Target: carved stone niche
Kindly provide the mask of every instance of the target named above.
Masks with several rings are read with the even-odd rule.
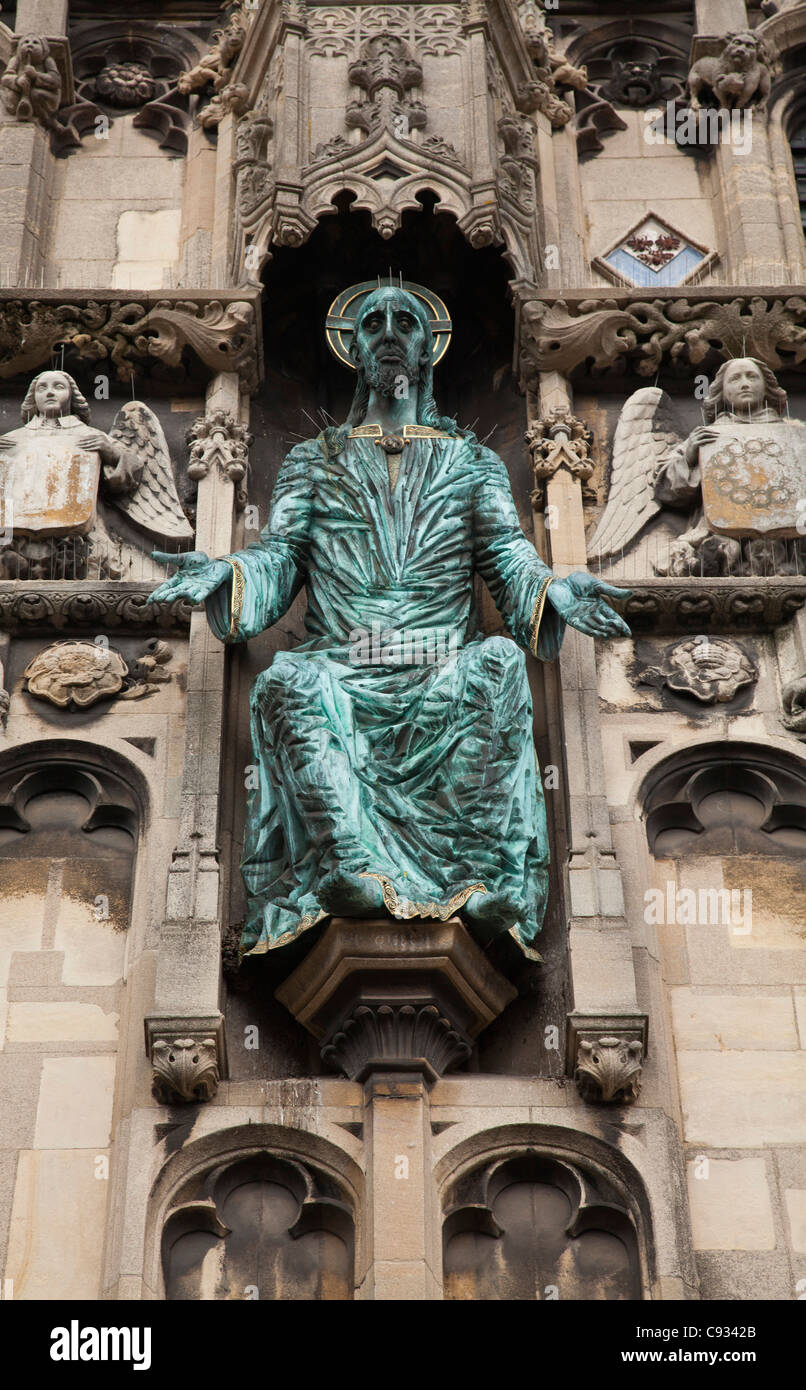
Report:
[[[800,762],[778,749],[730,740],[695,746],[672,757],[653,771],[646,786],[643,803],[649,849],[657,858],[677,858],[688,854],[730,856],[761,855],[799,858],[806,850],[806,776]]]
[[[373,1072],[419,1073],[431,1081],[467,1060],[475,1038],[515,998],[516,990],[498,973],[458,919],[419,922],[415,927],[386,919],[369,921],[336,918],[305,960],[276,992],[276,997],[321,1043],[322,1060],[354,1080],[363,1081]]]
[[[354,1286],[354,1225],[351,1211],[334,1179],[298,1160],[268,1152],[259,1152],[218,1167],[188,1183],[166,1220],[161,1243],[166,1300],[211,1301],[324,1301],[352,1299]]]
[[[120,115],[134,114],[134,127],[147,130],[157,136],[161,148],[186,154],[190,121],[188,96],[179,90],[177,83],[181,73],[194,63],[198,55],[198,42],[190,32],[175,25],[157,27],[144,23],[99,23],[92,21],[71,26],[71,42],[75,80],[75,100],[61,111],[59,120],[63,127],[58,136],[58,152],[63,153],[80,145],[82,137],[96,128],[99,115],[113,120]]]
[[[582,1300],[627,1301],[641,1299],[641,1276],[636,1226],[623,1198],[608,1178],[569,1161],[530,1149],[481,1166],[454,1185],[443,1228],[445,1285],[446,1300]]]

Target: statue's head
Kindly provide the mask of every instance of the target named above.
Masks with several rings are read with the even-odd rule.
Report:
[[[423,368],[431,364],[433,343],[431,330],[425,311],[414,296],[404,289],[392,286],[377,289],[366,297],[357,316],[351,348],[351,356],[359,373],[370,386],[384,395],[392,395],[400,389],[401,379],[408,383],[418,383]]]
[[[729,34],[723,52],[732,70],[746,71],[765,55],[762,41],[752,31],[742,31]]]
[[[23,62],[38,67],[43,67],[50,51],[46,39],[36,35],[26,35],[19,39],[17,47],[17,58]]]
[[[24,424],[35,416],[53,419],[73,414],[85,423],[89,423],[90,411],[88,403],[72,376],[62,370],[45,370],[32,380],[23,401],[21,411]]]
[[[433,394],[433,371],[434,339],[426,307],[409,291],[397,286],[384,286],[372,291],[363,301],[357,314],[350,349],[350,356],[356,367],[357,383],[348,423],[357,424],[364,419],[371,388],[386,396],[399,395],[406,383],[417,386],[417,417],[419,423],[435,426],[440,422]]]
[[[744,357],[730,360],[721,366],[712,383],[705,404],[706,419],[712,421],[725,411],[743,415],[751,415],[766,406],[782,411],[786,402],[786,393],[778,384],[774,375],[768,366],[757,359]]]

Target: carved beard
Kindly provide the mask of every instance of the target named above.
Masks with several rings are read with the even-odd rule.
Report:
[[[401,378],[411,385],[418,381],[420,373],[419,351],[415,344],[409,344],[408,351],[402,345],[392,349],[388,344],[384,346],[383,353],[395,354],[387,360],[379,361],[375,355],[366,351],[360,354],[364,374],[367,385],[384,397],[391,397],[400,392]]]
[[[374,357],[369,357],[364,363],[366,379],[369,387],[385,397],[392,397],[399,388],[401,377],[410,383],[416,379],[416,373],[412,372],[410,366],[403,357],[393,361],[378,362]]]

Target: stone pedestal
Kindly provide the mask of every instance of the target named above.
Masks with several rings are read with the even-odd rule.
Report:
[[[419,1074],[431,1081],[469,1057],[473,1039],[498,1016],[517,993],[490,963],[459,920],[418,922],[415,926],[386,919],[361,921],[336,917],[306,959],[276,992],[276,997],[321,1043],[322,1058],[358,1082],[377,1072]]]

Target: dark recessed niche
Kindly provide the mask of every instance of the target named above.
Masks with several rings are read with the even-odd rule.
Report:
[[[633,1219],[610,1183],[569,1162],[530,1151],[479,1167],[456,1186],[464,1200],[448,1209],[443,1229],[446,1300],[590,1301],[624,1301],[642,1298],[637,1238]]]
[[[634,741],[630,740],[628,744],[631,764],[635,762],[646,753],[658,746],[660,740],[656,740],[642,741],[638,740]]]
[[[764,854],[790,857],[806,853],[806,771],[783,751],[730,741],[698,746],[674,755],[650,772],[642,794],[647,835],[651,851],[658,858],[678,858],[689,854],[724,855]]]
[[[183,1202],[170,1213],[163,1232],[162,1255],[167,1300],[207,1301],[256,1300],[265,1302],[352,1300],[354,1284],[354,1244],[352,1212],[334,1181],[307,1164],[263,1152],[220,1166],[186,1187]]]

